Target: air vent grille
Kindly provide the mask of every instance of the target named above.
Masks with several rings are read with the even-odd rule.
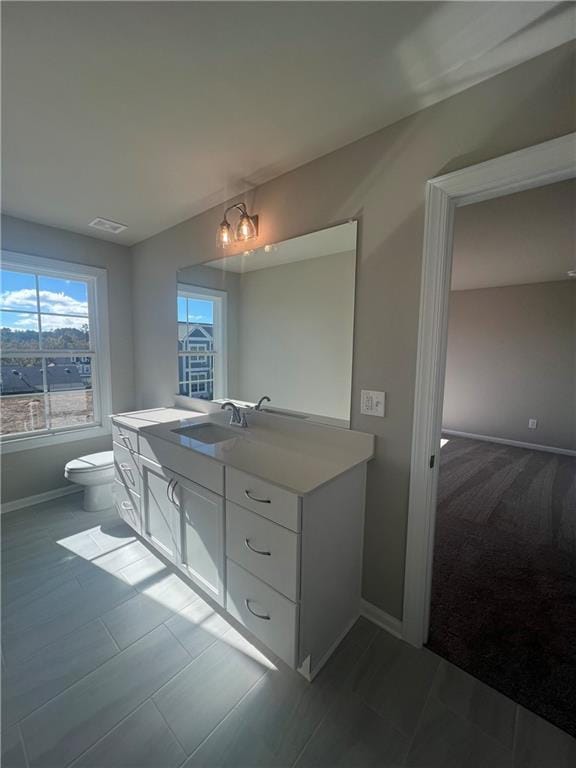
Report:
[[[127,229],[126,225],[103,218],[99,217],[90,222],[89,226],[107,232],[116,234],[121,232]]]

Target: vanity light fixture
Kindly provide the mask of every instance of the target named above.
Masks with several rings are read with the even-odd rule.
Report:
[[[224,248],[231,245],[233,241],[243,242],[257,237],[258,233],[258,215],[249,215],[244,203],[239,203],[228,207],[225,211],[223,220],[220,224],[218,230],[218,246]],[[227,214],[234,209],[240,211],[240,217],[234,233],[230,224],[227,218]]]

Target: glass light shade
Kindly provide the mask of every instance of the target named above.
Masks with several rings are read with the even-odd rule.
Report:
[[[251,217],[246,213],[242,213],[239,220],[236,230],[236,241],[245,241],[256,237],[257,233],[256,227]]]
[[[219,247],[227,247],[232,243],[233,239],[232,233],[232,229],[229,223],[226,218],[219,224],[218,232],[218,236],[217,243]]]

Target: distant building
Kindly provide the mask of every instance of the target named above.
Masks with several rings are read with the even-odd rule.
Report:
[[[187,354],[179,354],[178,362],[179,370],[179,394],[212,401],[214,388],[214,349],[213,324],[196,324],[178,323],[178,352]]]
[[[43,371],[41,366],[9,366],[3,365],[0,369],[0,395],[8,395],[42,393],[44,389]],[[85,385],[76,365],[48,364],[46,371],[46,379],[47,391],[51,392],[83,389]]]

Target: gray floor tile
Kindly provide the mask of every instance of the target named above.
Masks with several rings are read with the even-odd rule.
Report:
[[[85,753],[73,764],[73,768],[177,768],[185,759],[186,755],[174,737],[163,718],[150,699],[139,709],[127,718],[100,741]]]
[[[13,544],[10,548],[3,550],[2,558],[3,564],[7,567],[12,567],[17,563],[24,561],[28,561],[32,558],[46,554],[54,550],[57,545],[50,539],[45,536],[39,536],[31,541],[27,541],[17,544]]]
[[[469,721],[456,714],[431,695],[423,713],[406,761],[407,768],[512,768],[512,751],[504,747],[501,743],[490,737]]]
[[[166,625],[186,649],[192,658],[196,657],[230,630],[231,626],[224,618],[217,613],[202,599],[198,598],[167,621]]]
[[[18,631],[22,631],[55,618],[64,613],[68,612],[70,605],[74,606],[83,594],[82,586],[75,580],[67,580],[49,593],[29,602],[23,606],[6,606],[3,624],[3,631],[8,634]]]
[[[574,768],[576,764],[576,740],[566,733],[534,714],[519,706],[518,713],[514,758],[514,768]]]
[[[103,621],[120,647],[125,648],[154,628],[171,618],[180,610],[190,603],[199,599],[196,593],[177,575],[173,573],[166,573],[162,579],[156,582],[143,592],[136,595],[102,616]]]
[[[258,735],[249,728],[235,708],[228,715],[209,738],[203,743],[185,763],[181,768],[275,768],[282,765],[278,761],[278,757],[271,751]]]
[[[13,726],[3,731],[0,737],[1,743],[1,764],[2,768],[27,768],[23,747],[17,726]]]
[[[405,735],[412,736],[423,708],[440,661],[438,657],[425,649],[416,649],[381,630],[362,658],[352,684],[353,689],[368,705]]]
[[[126,582],[135,587],[135,589],[140,590],[145,588],[156,580],[169,572],[168,566],[152,553],[150,553],[143,558],[121,569],[119,574]]]
[[[18,610],[25,605],[34,600],[45,595],[49,595],[55,588],[65,583],[66,581],[75,580],[74,573],[62,573],[43,579],[38,579],[35,575],[10,585],[2,584],[2,596],[3,606],[6,612],[12,610]]]
[[[260,759],[268,758],[267,768],[292,765],[324,717],[343,693],[347,696],[350,674],[364,651],[356,642],[357,638],[349,634],[313,682],[309,683],[297,673],[283,668],[269,670],[248,693],[235,710],[231,721],[226,721],[214,731],[200,750],[202,761],[208,760],[208,756],[213,754],[223,760],[225,765],[234,765],[234,757],[249,764],[252,758],[257,766]]]
[[[188,655],[166,628],[161,625],[125,651],[117,655],[86,677],[22,721],[21,725],[31,768],[61,768],[84,752],[181,670],[189,661]]]
[[[367,648],[379,633],[379,628],[365,617],[360,617],[356,622],[347,635],[348,640],[358,645],[363,649]]]
[[[188,754],[192,753],[266,671],[266,665],[251,656],[252,650],[248,643],[237,648],[227,644],[224,637],[199,656],[182,672],[154,696],[154,701],[171,727],[177,738]]]
[[[24,629],[17,628],[5,634],[4,651],[7,662],[28,658],[45,646],[60,639],[98,617],[103,613],[133,596],[136,592],[130,586],[120,579],[107,575],[108,580],[105,585],[89,583],[80,585],[80,589],[71,591],[67,600],[62,603],[63,612],[49,619],[30,624]]]
[[[122,544],[111,550],[91,559],[92,570],[87,570],[78,576],[79,580],[83,582],[91,580],[92,576],[100,571],[110,574],[115,574],[126,566],[141,559],[149,554],[149,551],[141,541],[130,541]]]
[[[99,620],[95,620],[58,641],[42,649],[29,660],[13,663],[8,666],[3,685],[4,689],[4,714],[8,723],[13,723],[23,718],[108,660],[118,652],[116,645],[103,625]]]
[[[516,715],[516,703],[448,662],[442,661],[433,685],[433,693],[439,700],[460,715],[471,721],[489,735],[511,748],[513,744]]]
[[[338,766],[346,768],[397,768],[401,765],[408,749],[409,739],[385,721],[358,698],[353,696],[342,697],[340,702],[325,718],[296,763],[296,768],[332,768]]]
[[[97,543],[101,553],[106,553],[111,552],[126,544],[133,542],[137,540],[135,533],[125,522],[116,518],[113,522],[97,526],[90,531],[90,535],[94,542]]]

